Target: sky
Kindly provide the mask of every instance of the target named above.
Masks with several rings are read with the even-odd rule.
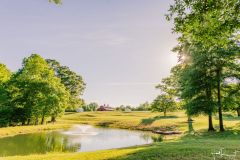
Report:
[[[63,5],[56,5],[45,0],[24,0],[18,1],[0,0],[0,63],[5,63],[10,70],[15,71],[21,67],[22,59],[29,56],[33,53],[39,54],[45,58],[55,59],[61,63],[82,76],[87,85],[83,97],[87,103],[94,102],[101,104],[108,104],[112,106],[127,105],[131,105],[136,106],[147,101],[150,102],[161,92],[154,87],[164,78],[169,75],[171,69],[177,62],[177,58],[175,54],[171,52],[172,48],[177,45],[176,35],[172,34],[172,23],[165,20],[165,15],[172,0],[62,0]]]

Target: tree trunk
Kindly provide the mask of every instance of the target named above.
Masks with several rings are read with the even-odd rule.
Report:
[[[45,116],[42,116],[41,125],[43,125],[45,121]]]
[[[191,118],[192,117],[188,115],[188,122],[192,122],[194,120]]]
[[[27,121],[27,125],[30,125],[30,121],[32,120],[28,119]]]
[[[208,131],[215,131],[214,126],[213,128],[212,114],[213,110],[213,106],[208,106],[209,109],[208,114]],[[208,85],[210,86],[206,88],[206,95],[208,99],[209,104],[212,105],[213,105],[212,102],[213,102],[212,93],[212,89],[211,84]]]
[[[53,116],[52,115],[51,120],[52,123],[56,122],[56,118],[57,117]]]
[[[38,125],[38,116],[35,121],[35,125]]]
[[[217,71],[217,93],[218,105],[219,119],[219,123],[220,131],[223,132],[224,130],[223,120],[222,113],[222,109],[221,94],[221,85],[220,87],[221,79],[221,71],[219,68]]]
[[[240,107],[237,108],[237,114],[239,118],[240,116]]]
[[[209,123],[208,131],[215,131],[214,126],[213,128],[212,115],[210,115],[208,116],[209,120],[209,121],[208,125]]]
[[[166,112],[168,111],[164,110],[164,117],[166,117],[167,113]]]
[[[194,133],[193,122],[192,121],[188,121],[188,132],[190,133]]]
[[[25,121],[22,121],[22,126],[26,125],[25,124]]]

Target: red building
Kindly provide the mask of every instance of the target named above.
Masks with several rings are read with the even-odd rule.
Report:
[[[105,104],[101,106],[96,110],[99,111],[113,111],[116,110],[108,105],[105,105]]]

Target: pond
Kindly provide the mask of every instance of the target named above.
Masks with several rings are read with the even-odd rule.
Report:
[[[26,155],[33,154],[44,154],[50,152],[80,152],[101,150],[126,147],[138,145],[149,144],[156,140],[156,136],[153,136],[153,134],[145,132],[117,129],[103,128],[99,128],[88,125],[77,125],[67,130],[61,130],[45,132],[29,134],[21,135],[17,135],[12,137],[0,138],[0,156]]]

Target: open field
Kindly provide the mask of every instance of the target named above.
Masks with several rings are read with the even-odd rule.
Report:
[[[85,112],[81,113],[66,113],[63,117],[59,118],[55,124],[40,125],[34,126],[18,126],[14,127],[0,128],[0,137],[12,136],[17,134],[21,134],[32,133],[46,130],[50,130],[62,128],[67,128],[75,124],[89,124],[97,126],[119,128],[125,129],[142,130],[151,130],[161,128],[166,129],[164,128],[179,130],[183,132],[188,132],[189,128],[186,115],[182,112],[174,112],[168,113],[168,117],[163,117],[162,113],[142,112],[127,112],[129,113],[123,112]],[[207,116],[200,116],[198,117],[193,117],[194,122],[193,123],[193,129],[197,131],[207,131]],[[224,122],[225,126],[229,129],[236,127],[239,122],[240,118],[236,117],[231,114],[225,114],[228,115],[224,117]],[[218,120],[216,115],[213,120],[215,126],[217,130],[218,127]]]
[[[39,132],[43,131],[59,129],[64,128],[68,128],[72,125],[70,124],[65,124],[57,123],[55,124],[40,125],[26,126],[18,126],[12,127],[0,128],[0,137],[15,136],[13,135],[24,134]]]
[[[42,130],[49,129],[54,129],[64,127],[68,127],[74,124],[88,124],[100,126],[120,128],[130,129],[149,130],[160,128],[176,129],[186,133],[182,135],[172,138],[167,137],[164,141],[145,146],[139,146],[127,148],[93,152],[77,153],[51,153],[44,155],[35,155],[1,158],[8,160],[43,160],[47,159],[52,160],[78,160],[76,159],[85,160],[139,160],[143,159],[152,160],[173,160],[177,159],[186,160],[197,160],[201,159],[205,160],[212,159],[211,153],[221,148],[225,148],[227,153],[231,153],[240,148],[240,125],[239,121],[240,119],[229,114],[225,114],[224,119],[224,123],[228,130],[224,133],[206,133],[207,125],[207,117],[203,116],[198,117],[194,117],[193,129],[195,130],[195,134],[188,134],[189,125],[186,123],[187,117],[183,112],[177,112],[169,113],[167,117],[162,117],[162,113],[140,112],[131,112],[127,113],[121,112],[85,112],[83,113],[71,113],[63,116],[56,125],[34,126],[1,128],[0,133],[4,132],[11,134],[10,130],[15,130],[12,128],[16,128],[19,131],[28,133],[27,130],[42,131],[37,127],[42,127]],[[218,123],[217,117],[214,117],[214,124],[217,130]]]
[[[69,124],[74,124],[78,123],[85,124],[89,124],[97,126],[111,127],[116,128],[130,129],[141,130],[151,130],[161,128],[176,129],[185,132],[189,130],[187,121],[187,117],[184,112],[171,112],[167,114],[167,117],[163,117],[162,113],[150,112],[88,112],[68,114],[63,116],[60,120],[61,123]],[[208,126],[207,125],[208,120],[206,116],[200,116],[196,117],[193,117],[194,122],[193,123],[193,129],[199,131],[199,130],[206,131]],[[236,117],[230,113],[226,113],[224,117],[224,124],[227,128],[231,128],[236,127],[236,124],[239,123],[240,118]],[[213,122],[216,128],[218,128],[218,120],[217,115],[213,117]]]

